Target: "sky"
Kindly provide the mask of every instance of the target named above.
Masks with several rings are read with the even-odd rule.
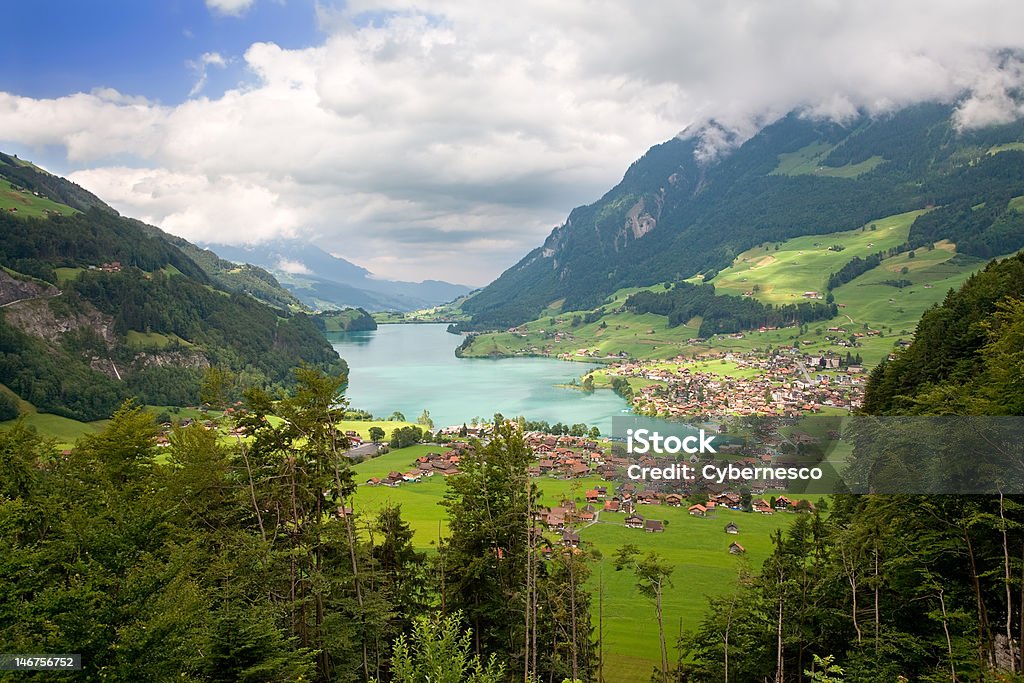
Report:
[[[104,0],[34,0],[5,8],[5,36],[0,45],[0,147],[84,185],[120,211],[193,241],[250,244],[278,238],[306,239],[383,277],[402,280],[439,279],[477,286],[485,284],[532,249],[578,205],[596,201],[651,146],[714,119],[700,151],[710,161],[790,110],[841,121],[863,111],[878,115],[920,101],[956,102],[956,124],[968,128],[1024,117],[1024,4],[1018,0],[799,0],[559,0],[521,0],[513,5],[457,0]]]

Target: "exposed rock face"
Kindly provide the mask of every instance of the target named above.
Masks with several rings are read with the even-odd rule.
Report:
[[[26,333],[43,339],[51,343],[58,343],[62,334],[87,328],[93,331],[105,344],[108,348],[112,348],[118,341],[112,317],[103,314],[87,302],[82,302],[79,311],[63,310],[59,316],[48,298],[38,298],[10,304],[3,309],[6,321]]]
[[[17,279],[0,268],[0,306],[6,306],[18,301],[44,296],[56,296],[60,291],[51,285],[34,281]]]
[[[149,351],[137,354],[132,361],[132,370],[139,370],[155,367],[181,367],[200,370],[211,368],[210,360],[203,354],[197,351],[175,350],[173,351]]]
[[[88,329],[112,354],[85,356],[91,368],[113,379],[122,380],[134,372],[155,367],[181,367],[202,370],[210,367],[210,360],[202,352],[186,349],[162,350],[150,350],[136,353],[129,364],[113,359],[126,357],[121,348],[122,341],[115,332],[113,318],[102,313],[88,302],[76,304],[77,310],[71,310],[66,303],[54,298],[59,292],[54,288],[47,288],[31,282],[25,283],[18,282],[32,287],[15,289],[13,285],[4,291],[26,293],[35,298],[16,297],[2,309],[5,321],[24,332],[56,345],[60,343],[63,335]]]

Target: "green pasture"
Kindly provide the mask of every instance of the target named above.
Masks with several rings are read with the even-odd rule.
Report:
[[[773,243],[764,244],[741,253],[728,268],[720,272],[712,281],[718,291],[724,294],[740,295],[751,290],[753,297],[767,303],[781,304],[806,302],[802,295],[812,290],[824,296],[829,275],[838,271],[855,256],[863,257],[905,244],[912,222],[925,211],[914,211],[872,221],[862,229],[793,238],[777,244]],[[844,247],[839,251],[831,250],[835,246]]]
[[[916,250],[914,258],[901,254],[886,260],[878,267],[834,290],[834,295],[837,303],[845,304],[840,316],[852,324],[852,330],[866,322],[869,326],[907,338],[912,334],[920,318],[926,310],[943,299],[950,289],[958,289],[970,275],[985,265],[986,260],[956,254],[948,242],[930,251],[924,248]],[[885,282],[910,281],[911,285],[899,288]]]
[[[58,283],[62,285],[68,282],[76,280],[85,269],[78,267],[58,267],[53,269],[58,279]]]
[[[0,210],[8,211],[17,209],[11,212],[23,217],[46,217],[53,214],[69,215],[75,213],[74,209],[44,197],[37,196],[28,191],[15,189],[8,180],[0,179]]]
[[[52,438],[62,447],[71,447],[77,439],[84,435],[99,432],[110,420],[102,420],[86,423],[48,413],[28,412],[18,417],[28,425],[35,428],[40,435]],[[17,420],[11,420],[0,423],[0,429],[5,429],[14,426]]]
[[[573,327],[574,317],[584,318],[587,311],[561,313],[540,318],[520,326],[523,332],[504,332],[481,335],[464,355],[480,357],[495,355],[567,355],[576,360],[589,361],[600,360],[623,353],[632,358],[649,359],[665,357],[665,348],[676,348],[697,335],[699,320],[691,321],[686,325],[669,328],[666,317],[649,313],[641,314],[625,312],[606,315],[598,321]],[[555,338],[556,333],[561,333],[563,338]]]
[[[141,332],[133,330],[129,330],[126,334],[126,343],[129,348],[136,349],[164,349],[170,346],[178,345],[183,346],[192,346],[191,343],[174,334],[165,334],[153,332]]]
[[[813,175],[842,178],[855,178],[872,170],[886,160],[880,156],[873,156],[861,162],[854,164],[849,164],[839,167],[822,166],[825,159],[835,146],[822,142],[814,142],[794,152],[777,155],[780,163],[769,175]]]

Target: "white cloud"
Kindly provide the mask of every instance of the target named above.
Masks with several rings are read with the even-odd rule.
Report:
[[[242,15],[254,4],[254,0],[205,0],[207,8],[213,12],[218,14],[237,17]]]
[[[908,2],[718,2],[703,0],[632,3],[523,0],[512,14],[461,0],[355,0],[338,11],[317,7],[327,35],[321,44],[297,50],[256,42],[243,54],[250,80],[216,98],[202,97],[203,70],[192,98],[171,107],[105,90],[41,100],[0,93],[0,138],[26,146],[63,145],[79,182],[124,211],[192,239],[249,243],[276,236],[306,236],[381,275],[409,279],[440,277],[481,285],[535,246],[577,204],[596,200],[648,147],[685,130],[702,136],[702,153],[713,156],[795,107],[817,116],[846,119],[863,109],[879,112],[930,98],[950,102],[967,92],[956,115],[960,126],[980,125],[1024,114],[1018,95],[1024,78],[1020,64],[1002,50],[1024,48],[1024,3],[1007,0]],[[203,69],[219,67],[225,58],[213,52],[197,61]]]
[[[221,68],[227,67],[227,61],[223,56],[216,52],[208,52],[202,54],[198,60],[190,61],[186,64],[197,73],[197,80],[189,92],[188,96],[193,97],[201,92],[207,81],[208,70],[210,66]]]
[[[301,262],[295,260],[281,259],[276,265],[276,269],[292,274],[310,274],[311,272],[307,266]]]

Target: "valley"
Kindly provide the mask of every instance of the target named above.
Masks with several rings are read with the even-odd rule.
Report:
[[[651,147],[599,201],[574,209],[540,246],[479,291],[440,280],[389,281],[312,243],[283,238],[256,245],[197,245],[120,214],[84,189],[11,156],[0,158],[0,469],[0,543],[14,560],[0,568],[12,575],[52,551],[52,572],[40,572],[23,595],[44,595],[29,631],[115,661],[151,633],[180,633],[219,652],[255,651],[256,666],[280,667],[277,681],[345,668],[346,681],[389,675],[391,643],[430,613],[457,613],[475,635],[474,648],[524,672],[529,649],[542,652],[539,672],[559,681],[583,665],[581,680],[643,681],[665,664],[661,679],[722,681],[722,665],[739,667],[729,680],[767,680],[775,666],[802,673],[810,654],[837,654],[858,681],[881,662],[900,661],[899,675],[944,676],[946,659],[981,670],[979,647],[1001,648],[994,630],[1020,624],[1014,608],[1020,505],[987,494],[973,499],[796,494],[778,474],[745,475],[735,484],[629,480],[628,467],[676,464],[675,456],[625,454],[614,418],[699,418],[739,438],[756,432],[768,440],[706,456],[704,463],[779,466],[807,454],[831,469],[856,461],[856,444],[841,429],[851,414],[1020,414],[1021,250],[1024,245],[1024,124],[1018,121],[971,131],[954,131],[948,104],[921,104],[880,118],[860,115],[844,125],[791,113],[716,160],[701,159],[695,133]],[[120,602],[107,642],[51,626],[90,601],[69,566]],[[982,569],[970,576],[944,560],[946,552],[970,555]],[[880,651],[877,643],[893,634],[911,644],[898,654]],[[25,500],[54,516],[52,524],[22,513]],[[796,419],[825,416],[816,431],[797,429]],[[910,456],[894,451],[894,466],[915,473]],[[136,605],[134,595],[158,595],[159,608]],[[24,599],[0,599],[0,617]],[[133,592],[114,590],[124,575]]]

